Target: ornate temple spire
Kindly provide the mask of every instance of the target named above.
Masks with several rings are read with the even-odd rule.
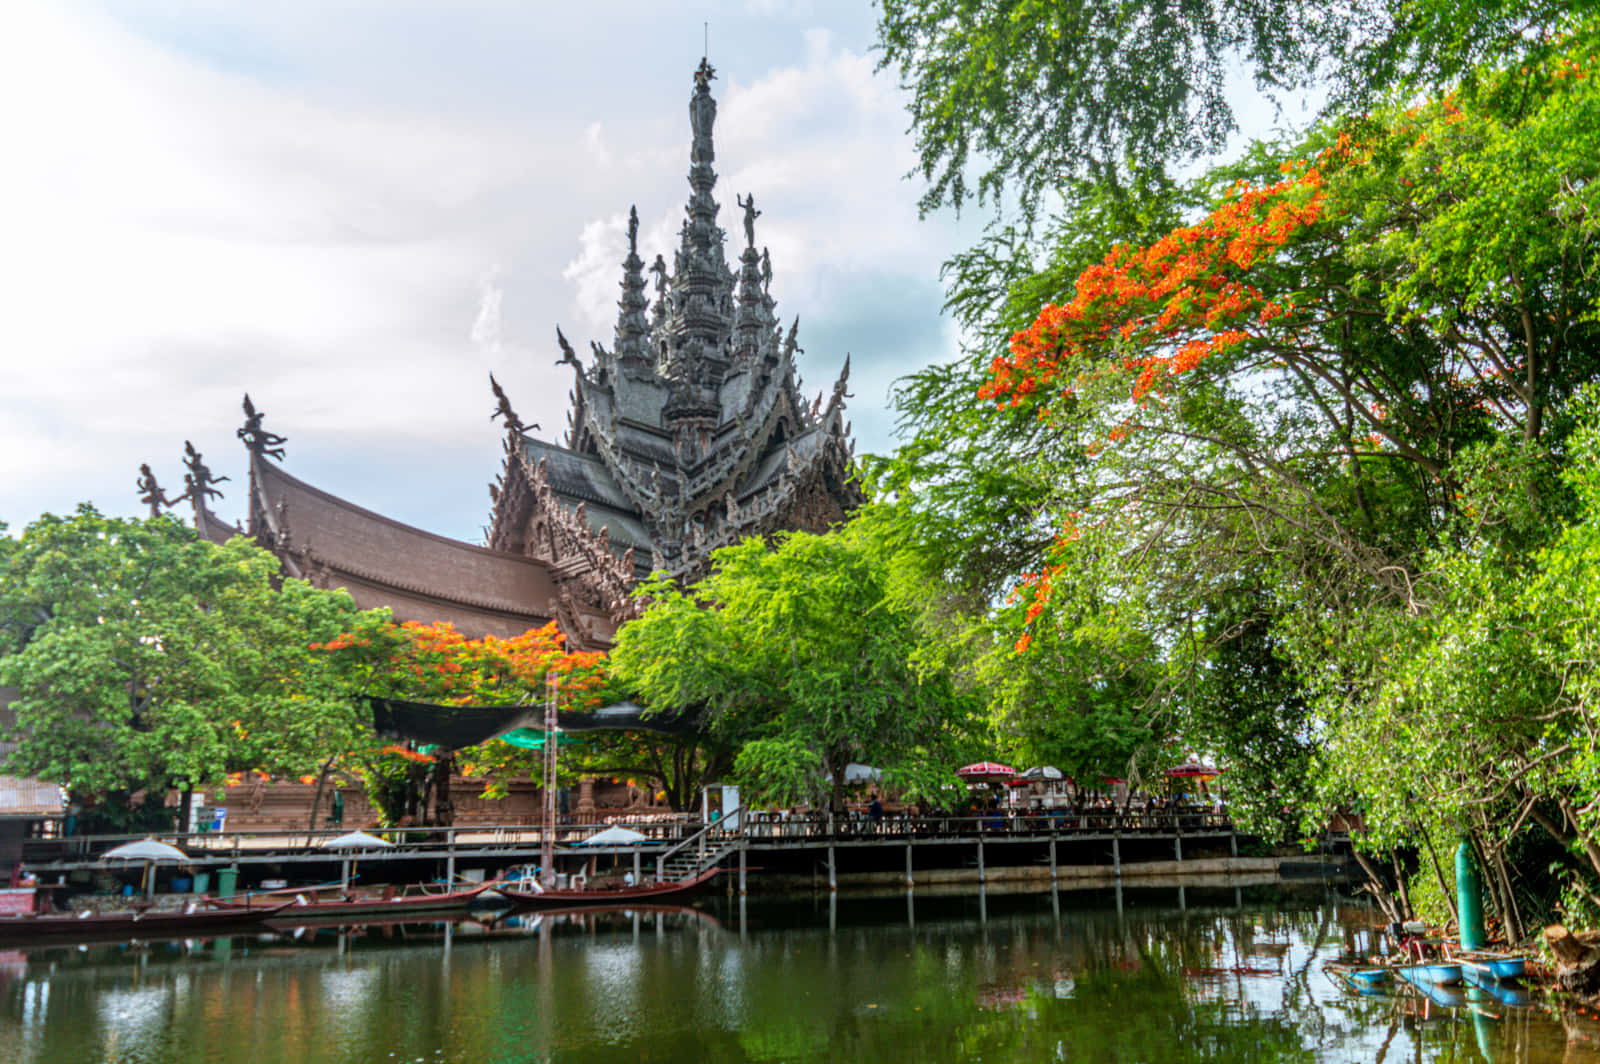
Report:
[[[638,233],[639,221],[636,207],[631,207],[628,228],[629,253],[623,263],[624,273],[614,345],[616,358],[623,368],[638,371],[648,371],[651,361],[647,338],[650,328],[646,313],[649,308],[649,300],[645,293],[644,263],[638,253]]]
[[[717,106],[709,87],[715,72],[704,58],[695,74],[695,88],[689,106],[692,130],[691,163],[688,178],[691,190],[671,280],[665,329],[667,346],[666,375],[682,382],[714,387],[726,368],[732,303],[733,277],[727,266],[724,251],[725,232],[717,225],[719,206],[713,195],[715,183],[713,132]]]

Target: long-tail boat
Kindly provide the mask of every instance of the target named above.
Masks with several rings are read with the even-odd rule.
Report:
[[[215,908],[201,907],[180,911],[133,910],[114,912],[84,912],[73,914],[26,914],[0,917],[0,942],[9,945],[54,944],[78,942],[212,937],[250,929],[263,924],[288,904],[280,903],[272,906]]]
[[[495,889],[522,909],[560,909],[599,906],[621,906],[636,901],[662,902],[690,897],[700,892],[720,870],[716,866],[687,879],[630,886],[597,885],[580,888],[540,888],[535,884],[531,890],[499,883]]]
[[[206,898],[206,904],[216,911],[263,909],[262,899],[270,898],[272,924],[285,925],[328,920],[350,921],[360,918],[387,919],[404,916],[464,911],[495,883],[483,883],[466,889],[431,892],[421,889],[416,893],[400,894],[394,885],[388,885],[379,893],[357,893],[349,890],[332,897],[319,897],[309,888],[298,891],[282,891],[232,898]]]

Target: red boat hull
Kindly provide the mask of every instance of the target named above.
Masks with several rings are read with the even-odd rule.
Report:
[[[250,909],[202,910],[194,912],[129,912],[82,915],[18,916],[0,918],[0,942],[10,945],[210,937],[258,928],[278,912],[282,905]]]
[[[687,880],[643,886],[608,889],[552,889],[541,891],[522,890],[502,885],[496,888],[503,896],[525,909],[562,909],[599,906],[622,906],[632,902],[659,902],[690,897],[700,892],[720,870],[713,868]]]
[[[418,895],[406,897],[357,897],[305,902],[273,903],[271,922],[280,926],[315,921],[336,920],[353,921],[364,918],[377,919],[392,919],[413,914],[445,913],[463,911],[480,895],[490,888],[490,883],[467,890],[431,895]],[[242,907],[249,911],[249,901],[242,905],[223,899],[208,899],[208,904],[218,911],[231,911]],[[263,911],[259,906],[254,911]]]

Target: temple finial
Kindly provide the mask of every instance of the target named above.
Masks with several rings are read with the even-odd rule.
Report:
[[[524,424],[514,410],[507,394],[490,372],[489,376],[491,387],[497,401],[497,408],[491,415],[491,421],[503,420],[509,434],[520,438],[532,430],[537,430],[541,427],[536,423],[529,425]]]
[[[177,500],[169,499],[159,483],[148,462],[140,465],[140,476],[135,484],[140,494],[140,501],[149,506],[151,519],[159,517],[163,509],[168,509],[174,506],[182,497]]]
[[[223,493],[211,485],[229,480],[227,476],[215,477],[204,463],[201,453],[196,450],[191,441],[185,440],[185,464],[187,471],[185,476],[186,492],[173,502],[189,500],[197,511],[203,509],[209,497],[222,497]]]
[[[246,393],[243,399],[243,410],[246,416],[245,424],[237,430],[237,436],[253,454],[270,457],[282,462],[285,453],[282,445],[287,442],[287,437],[265,430],[263,426],[264,412],[258,412],[254,407],[250,396]]]

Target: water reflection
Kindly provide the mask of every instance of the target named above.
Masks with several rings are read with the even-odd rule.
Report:
[[[830,895],[782,901],[734,898],[706,909],[547,913],[498,922],[307,929],[298,934],[206,942],[49,949],[11,956],[0,970],[0,1064],[66,1061],[385,1061],[873,1061],[1192,1061],[1267,1062],[1408,1060],[1540,1064],[1600,1059],[1587,1040],[1600,1035],[1485,989],[1469,988],[1450,1004],[1415,994],[1354,995],[1330,979],[1321,964],[1340,952],[1370,949],[1371,912],[1325,900],[1242,893],[1228,889],[1165,890],[940,893],[895,890],[878,897]]]

